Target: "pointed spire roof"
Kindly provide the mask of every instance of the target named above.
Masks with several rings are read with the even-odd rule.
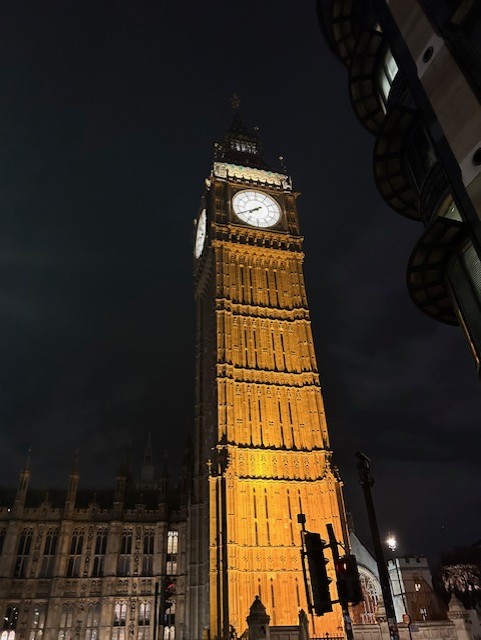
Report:
[[[139,488],[143,489],[154,488],[154,468],[152,452],[151,439],[151,434],[149,431],[148,435],[147,442],[144,454],[144,458],[141,467],[141,472],[140,483]]]
[[[149,430],[148,435],[146,447],[144,453],[144,464],[151,464],[152,462],[152,456],[151,437],[151,433]]]
[[[76,449],[74,453],[73,465],[71,473],[71,475],[78,475],[79,471],[79,449]]]
[[[30,471],[31,457],[32,449],[31,446],[28,450],[27,457],[24,465],[23,472],[25,472]]]
[[[214,158],[218,161],[266,170],[270,170],[262,155],[262,146],[256,131],[252,132],[244,123],[239,113],[240,99],[234,94],[231,100],[231,104],[234,112],[232,123],[224,137],[223,143],[215,145],[216,152]]]

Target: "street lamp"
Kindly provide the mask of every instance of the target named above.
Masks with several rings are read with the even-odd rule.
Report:
[[[407,613],[406,609],[402,590],[401,585],[401,578],[400,574],[397,560],[394,553],[397,547],[397,540],[394,534],[388,533],[387,537],[385,542],[392,554],[391,562],[393,563],[395,568],[397,581],[397,590],[394,589],[394,582],[391,576],[391,570],[390,573],[390,578],[392,586],[393,594],[393,598],[395,602],[399,596],[401,596],[404,613]]]
[[[385,542],[392,553],[392,558],[391,560],[394,565],[396,571],[397,585],[397,593],[395,593],[393,587],[393,596],[395,601],[400,595],[402,604],[402,608],[404,611],[403,616],[408,613],[406,604],[405,595],[402,586],[401,579],[401,575],[399,569],[399,563],[394,553],[397,547],[397,540],[394,534],[390,533],[389,532]],[[391,578],[391,584],[393,584],[393,580]]]
[[[387,539],[386,538],[386,543],[389,549],[393,552],[396,550],[397,546],[397,542],[396,538],[393,534],[389,533]]]
[[[392,561],[394,564],[396,570],[396,574],[398,585],[398,594],[393,593],[394,600],[397,596],[401,596],[402,603],[402,607],[404,611],[402,616],[403,622],[407,624],[410,640],[412,640],[411,625],[411,618],[408,612],[406,603],[405,594],[401,585],[401,576],[399,570],[399,564],[397,559],[394,554],[397,547],[397,540],[394,534],[388,533],[385,543],[393,554]]]

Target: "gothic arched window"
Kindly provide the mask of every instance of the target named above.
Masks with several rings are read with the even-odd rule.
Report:
[[[72,534],[70,545],[70,549],[67,568],[67,577],[80,577],[81,566],[84,538],[84,531],[82,530],[75,529]]]
[[[119,559],[118,570],[118,576],[130,576],[132,546],[133,534],[132,530],[124,530],[122,534],[121,541],[120,555]]]
[[[57,529],[49,529],[46,535],[39,577],[52,577],[58,538],[58,533]]]
[[[377,624],[378,603],[381,598],[381,592],[380,583],[374,575],[366,571],[363,567],[359,567],[360,581],[364,598],[362,602],[352,608],[352,613],[351,617],[353,622],[359,624]]]
[[[99,635],[100,613],[100,604],[98,603],[96,604],[90,604],[87,611],[86,630],[85,640],[97,640]]]
[[[112,640],[125,640],[126,636],[125,629],[126,625],[127,609],[127,604],[123,602],[119,602],[115,604],[114,610],[114,614],[112,634]]]
[[[19,578],[23,578],[27,577],[27,568],[33,535],[33,529],[24,529],[21,533],[19,540],[17,551],[17,556],[14,571],[14,577]]]
[[[73,629],[74,607],[72,604],[63,604],[61,611],[60,623],[59,627],[58,640],[72,640],[73,636]]]
[[[32,612],[30,626],[30,631],[29,640],[42,640],[43,635],[44,631],[47,607],[46,603],[40,605],[36,605],[32,608]]]

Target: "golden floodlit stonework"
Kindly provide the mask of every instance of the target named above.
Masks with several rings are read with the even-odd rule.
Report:
[[[300,556],[300,531],[296,515],[305,513],[308,529],[326,537],[326,523],[332,523],[339,541],[347,539],[340,480],[331,466],[331,452],[313,341],[302,265],[304,257],[296,207],[297,194],[292,191],[288,177],[254,168],[215,163],[200,207],[208,216],[206,245],[194,265],[197,313],[195,464],[189,521],[190,545],[188,602],[190,638],[200,637],[208,629],[211,637],[226,637],[231,624],[240,635],[245,629],[247,612],[257,594],[271,617],[271,625],[297,625],[300,609],[308,610]],[[255,189],[275,199],[283,211],[280,221],[271,228],[262,228],[239,221],[232,208],[232,196],[241,189],[253,189],[253,180],[257,181]],[[340,610],[335,607],[334,612],[316,620],[310,635],[339,635],[342,623]],[[334,579],[332,560],[327,569]],[[262,207],[262,199],[251,211]],[[337,598],[333,581],[332,597]]]

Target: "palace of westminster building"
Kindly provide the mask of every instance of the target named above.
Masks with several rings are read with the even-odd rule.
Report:
[[[0,512],[0,609],[3,621],[2,639],[62,640],[111,638],[117,640],[153,640],[153,609],[160,606],[160,588],[179,591],[162,620],[163,639],[171,640],[175,638],[176,611],[182,607],[182,581],[176,578],[182,571],[183,556],[179,551],[179,537],[184,535],[185,519],[180,510],[169,509],[166,476],[155,483],[151,449],[147,445],[139,482],[135,486],[127,469],[119,470],[114,491],[80,491],[79,486],[79,473],[75,470],[70,474],[67,491],[42,492],[29,490],[30,472],[29,460],[21,473],[17,491],[9,495],[3,491]]]

